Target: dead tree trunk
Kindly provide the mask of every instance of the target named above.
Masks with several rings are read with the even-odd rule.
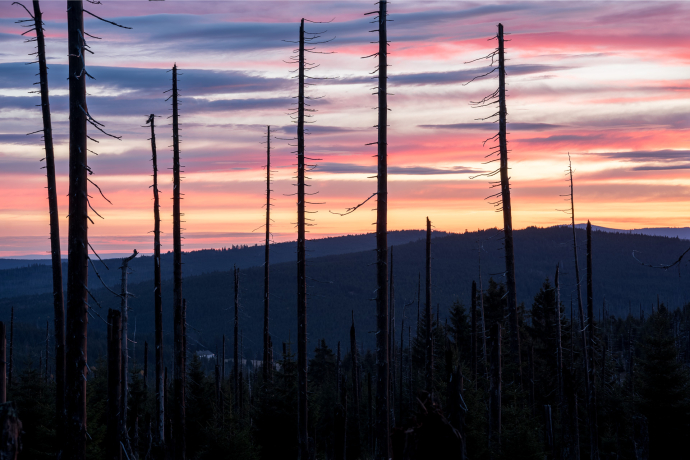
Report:
[[[352,458],[357,458],[361,455],[360,434],[360,399],[359,388],[358,365],[358,354],[356,344],[356,334],[354,322],[354,313],[352,313],[352,323],[350,331],[351,350],[352,360],[352,374],[353,402],[353,411],[354,419],[353,424],[355,428],[353,432],[354,438],[350,445],[353,450],[352,454]]]
[[[563,352],[562,339],[561,316],[560,285],[560,264],[557,264],[555,276],[556,308],[555,314],[556,328],[557,354],[557,372],[558,400],[561,424],[561,458],[565,460],[569,460],[572,450],[572,432],[569,420],[569,413],[572,409],[565,399],[563,369]]]
[[[4,322],[0,322],[0,404],[3,404],[7,402],[7,380],[6,373],[7,369],[6,360],[6,346],[7,342],[6,337],[6,328]]]
[[[233,389],[234,411],[236,416],[239,411],[239,361],[238,348],[239,344],[238,340],[239,328],[239,269],[234,266],[234,328],[233,373]]]
[[[433,391],[433,340],[432,327],[431,304],[431,223],[427,216],[426,241],[426,295],[425,318],[426,325],[425,338],[426,348],[425,371],[425,375],[426,391],[431,394]]]
[[[393,266],[394,268],[393,251],[393,246],[390,249],[390,264],[389,287],[390,291],[389,298],[389,303],[390,307],[389,312],[389,379],[390,387],[389,396],[390,418],[390,426],[393,427],[396,425],[395,418],[395,383],[396,377],[395,360],[396,356],[395,335],[395,300],[394,279]]]
[[[506,274],[507,300],[509,313],[510,333],[510,354],[517,368],[518,380],[521,385],[521,364],[517,306],[512,219],[512,212],[508,171],[507,126],[507,115],[505,81],[505,57],[503,25],[498,23],[498,37],[499,109],[499,129],[500,163],[501,194],[504,228],[504,239]]]
[[[265,252],[264,275],[264,320],[263,343],[263,376],[264,382],[269,381],[272,368],[272,363],[270,362],[269,349],[269,261],[270,239],[270,191],[271,174],[270,149],[270,126],[267,126],[267,153],[266,176],[266,209],[265,232]]]
[[[593,294],[592,269],[592,260],[591,237],[592,230],[590,221],[588,221],[586,230],[587,238],[587,295],[588,325],[587,323],[588,338],[587,342],[589,363],[589,377],[590,388],[588,406],[590,445],[590,460],[599,460],[599,445],[598,434],[597,411],[596,388],[595,330],[594,319]]]
[[[405,315],[405,304],[403,304],[403,308],[401,320],[400,342],[399,381],[398,388],[399,386],[398,411],[398,415],[401,426],[403,421],[403,395],[404,389],[403,385],[404,375],[404,337]]]
[[[388,110],[387,99],[387,50],[388,46],[387,33],[387,1],[380,1],[377,20],[379,36],[378,47],[378,86],[377,90],[378,104],[378,122],[377,155],[378,159],[377,174],[377,216],[376,227],[377,257],[376,264],[377,272],[376,309],[377,313],[376,328],[376,365],[377,369],[376,424],[375,460],[387,460],[389,456],[390,443],[389,398],[389,359],[388,344],[389,340],[388,321],[388,272],[387,265],[388,259],[387,228],[387,114]]]
[[[482,340],[482,353],[483,355],[482,368],[485,377],[488,373],[487,369],[488,363],[487,334],[484,306],[483,291],[483,286],[481,272],[481,245],[480,243],[478,254],[479,252],[478,263],[479,289],[478,296],[479,294],[480,319],[481,323],[480,325]]]
[[[34,24],[36,30],[37,54],[39,67],[41,103],[43,124],[44,144],[46,153],[45,162],[47,181],[50,223],[51,258],[55,339],[56,422],[56,437],[59,441],[59,450],[62,450],[61,443],[63,439],[64,421],[64,402],[65,352],[65,317],[60,239],[59,234],[59,222],[53,140],[51,114],[50,109],[46,54],[42,15],[38,0],[33,0]]]
[[[181,248],[180,169],[179,128],[177,69],[175,64],[173,68],[172,107],[173,113],[173,181],[174,185],[173,194],[173,232],[174,266],[174,294],[173,298],[174,320],[174,356],[173,379],[174,402],[173,421],[174,445],[174,459],[179,460],[184,460],[186,447],[185,432],[185,393],[184,382],[186,371],[184,364],[185,360],[182,285]]]
[[[68,24],[69,102],[70,137],[69,148],[69,184],[68,263],[66,327],[65,407],[66,429],[64,440],[64,456],[71,460],[83,460],[86,454],[86,383],[88,306],[87,302],[88,288],[88,248],[87,137],[85,46],[83,12],[83,0],[69,1],[67,13]]]
[[[594,422],[591,419],[591,410],[590,408],[592,400],[592,384],[590,377],[588,351],[589,347],[587,341],[584,313],[581,292],[581,284],[577,248],[574,213],[574,195],[573,186],[572,167],[569,159],[569,167],[571,208],[571,217],[573,236],[573,244],[575,264],[576,286],[578,303],[581,338],[583,357],[584,377],[586,390],[587,404],[587,412],[590,425]],[[591,444],[592,440],[591,431],[590,432],[590,447],[591,455],[596,454],[598,459],[598,454]],[[593,459],[596,457],[589,457]]]
[[[10,330],[10,335],[9,358],[8,381],[8,389],[12,389],[13,363],[13,348],[14,326],[14,306],[11,307]]]
[[[500,323],[498,322],[493,326],[492,339],[491,374],[489,396],[490,394],[489,431],[489,448],[493,459],[500,454],[501,437],[502,387],[502,374],[501,351],[502,332]]]
[[[305,154],[304,133],[305,97],[304,90],[305,68],[305,45],[304,18],[300,25],[299,48],[298,89],[297,134],[298,147],[297,196],[297,222],[298,226],[297,249],[297,278],[298,354],[298,432],[299,452],[298,459],[307,460],[309,456],[308,435],[307,367],[306,296],[305,214]]]
[[[107,387],[108,396],[107,407],[106,457],[110,460],[122,460],[121,436],[123,422],[121,408],[122,374],[122,329],[121,312],[109,308],[108,318],[107,337],[108,365],[107,370],[108,374]]]
[[[129,388],[128,384],[129,376],[129,368],[128,363],[129,359],[128,338],[128,296],[127,287],[128,263],[138,254],[135,249],[131,256],[122,259],[122,264],[120,268],[122,272],[121,277],[121,291],[120,295],[121,301],[120,312],[121,310],[122,332],[121,337],[122,345],[121,349],[122,355],[122,374],[121,383],[122,387],[121,392],[121,410],[124,432],[124,439],[122,440],[129,450],[129,439],[127,427],[128,415],[128,400]]]
[[[476,282],[473,280],[471,291],[471,365],[472,379],[475,389],[477,388],[477,323],[476,319],[477,301],[477,289]]]
[[[163,330],[162,307],[161,277],[160,232],[160,213],[159,194],[157,176],[158,171],[157,164],[157,155],[155,133],[155,115],[151,114],[146,122],[150,124],[151,134],[151,140],[153,177],[154,221],[154,305],[156,380],[155,386],[156,400],[156,440],[161,449],[165,443],[165,406],[163,400],[164,391],[163,380],[164,367],[163,360]]]

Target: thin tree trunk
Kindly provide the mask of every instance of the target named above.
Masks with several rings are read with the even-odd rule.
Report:
[[[122,440],[129,451],[129,439],[127,425],[128,419],[129,369],[128,360],[129,362],[128,335],[128,299],[129,295],[127,291],[128,273],[128,264],[137,254],[136,249],[131,256],[122,259],[121,272],[121,290],[120,297],[121,303],[120,307],[122,327],[121,339],[122,343],[121,350],[122,354],[121,395],[121,412],[124,431],[124,437]]]
[[[399,392],[398,413],[399,421],[402,426],[403,420],[403,395],[404,389],[403,385],[404,373],[404,336],[405,314],[405,306],[403,303],[403,310],[401,319],[400,346],[400,355],[399,378]]]
[[[487,332],[486,327],[484,306],[483,291],[483,286],[481,272],[481,246],[480,244],[478,254],[479,252],[478,264],[479,286],[479,299],[481,327],[483,362],[482,361],[483,367],[484,375],[487,375],[488,358],[487,339]]]
[[[222,425],[221,420],[220,412],[222,411],[221,398],[221,376],[220,367],[218,362],[218,358],[216,358],[216,362],[214,370],[215,370],[215,384],[216,402],[216,406],[218,411],[217,415],[218,419],[218,424],[219,428]]]
[[[45,43],[42,16],[38,0],[33,0],[34,24],[36,30],[37,46],[37,54],[39,67],[41,102],[43,125],[44,143],[46,154],[45,158],[48,194],[50,225],[51,256],[55,343],[56,421],[56,438],[58,442],[58,448],[61,452],[64,431],[65,351],[65,314],[63,288],[61,250],[59,232],[59,222],[53,140],[47,73],[47,64],[45,50]]]
[[[591,418],[591,407],[592,384],[590,377],[589,365],[587,336],[586,332],[584,312],[581,293],[581,282],[580,278],[575,227],[574,210],[574,195],[572,171],[572,167],[569,159],[569,171],[571,194],[570,192],[571,202],[571,217],[573,236],[573,244],[575,263],[575,268],[577,295],[583,357],[584,377],[586,389],[588,418],[591,426],[593,421]],[[592,445],[593,438],[590,430],[590,458],[596,458],[591,456],[597,454],[596,449]]]
[[[160,213],[159,194],[157,177],[158,171],[155,132],[155,115],[151,114],[147,121],[151,129],[151,139],[153,178],[153,189],[154,205],[153,209],[154,217],[154,307],[155,339],[155,355],[156,377],[155,389],[156,395],[156,428],[155,433],[158,446],[162,449],[165,443],[165,405],[163,401],[165,390],[163,384],[164,365],[163,360],[163,330],[162,307],[161,277],[160,232]]]
[[[387,201],[388,196],[387,177],[387,128],[388,124],[387,85],[387,56],[388,52],[387,27],[387,2],[379,0],[378,23],[379,39],[378,44],[378,122],[377,155],[378,159],[377,174],[377,216],[376,227],[377,257],[376,263],[377,273],[376,309],[377,313],[376,328],[376,356],[377,378],[376,413],[376,443],[375,456],[376,460],[386,460],[390,457],[389,384],[389,359],[388,344],[389,340],[388,321],[388,284]]]
[[[270,149],[270,126],[267,126],[267,154],[266,177],[266,209],[265,232],[265,252],[264,275],[264,320],[263,343],[263,376],[264,382],[269,381],[272,367],[269,354],[269,262],[270,240],[270,191],[271,174]]]
[[[568,418],[569,411],[573,409],[566,403],[564,391],[563,362],[563,354],[561,316],[560,283],[560,264],[557,264],[555,276],[556,308],[555,312],[556,330],[557,352],[557,374],[558,396],[558,403],[560,412],[561,430],[561,453],[560,458],[567,460],[572,449],[572,435]]]
[[[72,0],[67,2],[69,81],[69,119],[70,123],[69,162],[69,184],[68,264],[66,323],[65,409],[66,431],[64,438],[64,457],[71,460],[83,460],[86,455],[86,396],[88,303],[88,248],[87,141],[85,46],[84,37],[83,0]]]
[[[10,330],[10,335],[9,358],[8,381],[8,389],[12,389],[13,363],[13,349],[14,327],[14,306],[11,307]]]
[[[298,119],[297,123],[298,153],[297,214],[298,233],[297,244],[297,282],[298,350],[298,442],[299,452],[298,459],[305,460],[309,459],[308,432],[307,351],[306,280],[305,229],[305,167],[304,120],[305,108],[304,97],[305,59],[304,55],[305,51],[304,19],[302,19],[300,26],[299,46],[298,93]]]
[[[238,350],[239,342],[238,344],[239,326],[239,268],[234,267],[234,325],[233,374],[233,394],[235,415],[237,415],[239,411],[239,357]]]
[[[121,312],[113,309],[109,309],[108,317],[107,336],[108,365],[107,370],[107,395],[108,393],[107,407],[106,458],[110,460],[122,460],[122,454],[121,442],[122,424],[121,402],[122,380],[122,329]]]
[[[589,377],[590,388],[588,406],[590,445],[590,460],[599,460],[599,447],[597,413],[596,382],[595,335],[593,296],[592,267],[592,259],[591,236],[592,230],[590,221],[588,220],[586,229],[587,241],[587,297],[588,325],[587,323],[588,339],[587,343],[589,363]]]
[[[426,243],[426,297],[425,316],[426,326],[425,337],[426,349],[425,372],[425,383],[426,391],[431,394],[433,391],[433,338],[432,327],[431,304],[431,223],[427,216]]]
[[[390,391],[389,396],[390,418],[390,426],[393,427],[396,425],[395,416],[395,388],[396,372],[395,365],[396,357],[395,334],[395,301],[394,278],[394,271],[393,248],[391,245],[390,254],[389,301],[390,308],[389,313],[389,373]]]
[[[498,37],[499,109],[499,129],[500,163],[501,192],[504,229],[504,239],[506,274],[507,300],[509,313],[510,333],[510,354],[517,368],[517,373],[520,384],[522,380],[521,373],[521,365],[519,331],[518,325],[513,236],[512,219],[512,212],[508,171],[507,125],[507,110],[506,105],[504,39],[503,25],[498,23]]]
[[[354,322],[354,313],[352,313],[352,323],[350,331],[351,350],[352,360],[352,378],[353,396],[354,432],[355,437],[350,444],[353,451],[352,458],[357,458],[361,455],[360,436],[360,400],[359,387],[358,364],[358,354],[356,346],[356,334]]]
[[[177,75],[177,68],[175,64],[173,71],[172,103],[173,117],[173,150],[174,154],[173,163],[173,232],[174,266],[174,294],[173,299],[174,321],[174,356],[173,379],[174,404],[173,419],[174,447],[174,460],[184,460],[186,454],[184,380],[186,371],[184,365],[184,324],[183,315],[181,250],[180,169],[178,94]]]
[[[419,337],[420,333],[420,313],[421,291],[421,272],[418,272],[418,282],[417,303],[417,317],[416,336]]]
[[[472,379],[475,389],[477,389],[477,317],[476,313],[477,307],[477,286],[475,281],[473,281],[471,291],[471,365]]]
[[[0,322],[0,391],[0,404],[3,404],[7,402],[7,380],[6,373],[7,369],[6,358],[6,348],[7,344],[6,335],[6,328],[4,322]]]
[[[409,405],[408,407],[410,415],[413,413],[414,405],[414,392],[412,374],[412,352],[411,331],[411,327],[408,326],[408,344],[409,342],[408,351],[408,378]]]
[[[500,323],[498,322],[493,325],[492,342],[491,371],[490,396],[489,447],[492,458],[500,454],[501,437],[502,387],[502,374],[501,351],[502,332]]]

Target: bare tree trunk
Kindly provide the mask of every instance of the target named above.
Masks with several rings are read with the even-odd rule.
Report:
[[[378,101],[378,134],[377,145],[378,149],[377,184],[377,217],[376,226],[377,258],[376,262],[377,274],[376,309],[377,313],[376,328],[376,361],[377,373],[376,416],[376,439],[375,456],[376,460],[386,460],[390,457],[389,384],[389,359],[388,344],[389,340],[388,321],[388,273],[387,264],[388,260],[387,225],[387,128],[388,124],[387,119],[388,106],[387,101],[387,49],[388,45],[387,34],[387,3],[379,0],[378,21],[379,40],[378,45],[378,87],[377,91]]]
[[[599,460],[599,448],[596,391],[596,384],[595,380],[596,373],[594,315],[593,298],[592,263],[591,234],[592,230],[590,221],[588,221],[586,230],[587,238],[587,299],[588,321],[587,327],[588,335],[587,345],[588,349],[587,355],[589,359],[589,376],[590,390],[589,395],[588,408],[590,439],[590,460]]]
[[[124,433],[124,437],[122,440],[129,451],[129,439],[127,426],[128,418],[128,399],[129,389],[128,385],[129,375],[129,369],[128,360],[129,356],[128,341],[128,297],[127,286],[128,264],[137,254],[136,249],[131,256],[122,259],[122,264],[120,268],[122,272],[121,277],[121,294],[120,292],[121,304],[120,308],[121,314],[122,329],[121,338],[122,344],[121,348],[122,356],[122,374],[121,383],[122,387],[121,392],[121,410]]]
[[[560,284],[560,264],[557,264],[555,276],[556,308],[555,312],[556,330],[557,352],[557,374],[558,396],[558,403],[560,412],[561,430],[561,453],[560,458],[568,460],[572,449],[572,435],[568,418],[568,414],[572,409],[567,403],[565,399],[564,388],[563,365],[563,351],[562,338],[561,315]]]
[[[306,279],[305,230],[305,174],[304,115],[305,111],[304,94],[305,62],[304,54],[305,50],[304,19],[302,19],[300,26],[299,49],[299,61],[298,78],[299,82],[298,95],[298,113],[297,130],[298,150],[297,215],[298,232],[297,245],[297,288],[298,296],[297,300],[298,316],[298,423],[299,459],[305,460],[309,459],[308,432],[308,418],[307,366]]]
[[[481,244],[478,251],[479,255],[478,262],[479,286],[479,299],[481,328],[483,361],[482,362],[483,371],[485,376],[487,375],[488,358],[487,339],[487,331],[486,327],[484,306],[483,291],[483,286],[481,272]]]
[[[6,336],[6,328],[4,322],[0,322],[0,404],[3,404],[7,402],[7,380],[6,373],[7,369],[6,360],[6,347],[7,343]]]
[[[398,414],[400,425],[402,425],[403,421],[403,397],[404,389],[403,385],[404,375],[404,337],[405,315],[405,304],[403,304],[403,310],[401,319],[400,344],[400,355],[399,378],[399,383]]]
[[[408,344],[409,342],[408,351],[408,380],[409,404],[408,409],[410,414],[414,413],[413,412],[414,405],[414,388],[412,376],[412,352],[411,331],[411,327],[408,326]]]
[[[477,307],[477,289],[476,282],[473,280],[471,291],[471,363],[472,380],[476,390],[477,388],[477,317],[476,313]]]
[[[179,460],[184,460],[186,455],[185,422],[185,393],[184,382],[186,370],[184,365],[185,361],[183,305],[182,290],[181,244],[180,173],[179,124],[178,101],[177,68],[175,64],[173,68],[172,107],[173,113],[173,181],[174,185],[173,194],[173,235],[174,269],[174,294],[173,298],[174,320],[174,356],[173,379],[174,402],[173,421],[174,445],[174,459]]]
[[[263,376],[264,382],[270,381],[272,365],[270,361],[269,347],[269,262],[270,240],[270,194],[271,170],[270,153],[271,149],[270,142],[270,126],[267,126],[267,153],[266,176],[266,210],[265,233],[265,252],[264,275],[264,311],[263,352]]]
[[[389,299],[389,303],[390,307],[389,312],[389,377],[390,389],[389,396],[390,418],[390,426],[393,427],[396,425],[395,416],[395,384],[396,376],[395,361],[396,357],[395,334],[395,301],[394,278],[394,273],[393,269],[394,265],[393,256],[393,248],[391,245],[390,252],[390,267],[389,288],[390,292]]]
[[[352,323],[350,331],[351,350],[352,360],[352,377],[353,397],[354,431],[355,438],[352,441],[350,445],[354,451],[352,455],[353,458],[357,458],[361,455],[360,434],[360,400],[359,387],[358,364],[358,354],[356,344],[356,334],[354,322],[354,313],[352,313]]]
[[[106,457],[110,460],[122,460],[121,434],[123,431],[123,422],[121,408],[122,374],[123,370],[122,361],[122,329],[121,312],[109,308],[107,334],[108,366],[107,393],[108,391],[107,410]]]
[[[8,389],[12,389],[13,361],[13,348],[14,326],[14,306],[11,307],[10,330],[10,335],[9,358],[8,381]]]
[[[165,406],[163,400],[164,391],[163,380],[164,367],[163,360],[163,331],[162,308],[161,276],[160,235],[160,213],[159,194],[157,176],[158,171],[155,132],[155,115],[151,114],[147,122],[151,129],[151,140],[153,177],[154,219],[154,304],[156,379],[155,387],[156,397],[156,439],[161,449],[165,443]]]
[[[420,333],[420,313],[421,291],[421,272],[418,272],[418,282],[417,303],[417,317],[416,336],[419,337]]]
[[[238,348],[239,344],[238,340],[239,328],[239,269],[234,266],[234,327],[233,374],[233,397],[234,403],[233,408],[236,416],[239,412],[239,359]]]
[[[219,428],[221,425],[221,418],[220,413],[222,412],[221,397],[221,378],[220,367],[218,362],[218,358],[216,358],[215,371],[215,385],[216,401],[216,405],[218,412],[217,414],[218,420],[217,420]]]
[[[69,74],[69,119],[70,123],[69,162],[69,213],[68,236],[68,263],[66,329],[65,405],[66,431],[63,444],[65,457],[71,460],[83,460],[86,454],[86,396],[88,303],[87,305],[88,283],[88,250],[87,139],[85,47],[84,35],[83,0],[67,1]]]
[[[425,316],[426,326],[425,337],[426,349],[425,372],[426,392],[433,393],[433,338],[432,327],[431,304],[431,223],[427,216],[426,243],[426,297]]]
[[[51,256],[55,341],[56,422],[56,438],[58,442],[58,448],[61,452],[64,433],[64,418],[65,334],[65,317],[59,225],[52,127],[49,97],[49,89],[47,75],[47,64],[45,50],[45,41],[42,16],[38,0],[33,0],[34,24],[36,30],[37,52],[39,67],[41,104],[43,124],[44,144],[46,152],[45,162],[47,181],[50,223]]]
[[[510,186],[508,173],[507,116],[505,82],[505,58],[503,25],[498,23],[498,50],[499,66],[498,70],[499,76],[499,128],[500,162],[501,193],[504,227],[504,240],[506,271],[507,299],[509,313],[510,333],[510,354],[517,367],[518,382],[522,382],[519,330],[518,326],[515,272],[511,201],[510,192]]]
[[[574,196],[572,170],[571,164],[569,159],[569,171],[571,194],[570,192],[571,202],[571,217],[573,236],[573,244],[575,263],[575,269],[580,328],[583,357],[584,377],[586,389],[587,401],[587,408],[588,418],[591,426],[592,422],[591,418],[592,384],[590,380],[591,375],[589,369],[588,347],[583,306],[581,292],[581,282],[580,278],[575,227],[574,210]],[[591,429],[590,432],[590,455],[596,454],[598,459],[598,454],[592,444]],[[589,457],[593,459],[596,457]]]
[[[500,455],[501,436],[502,388],[502,374],[501,351],[502,332],[500,323],[498,322],[493,326],[492,341],[491,372],[490,390],[489,435],[489,447],[492,459]]]

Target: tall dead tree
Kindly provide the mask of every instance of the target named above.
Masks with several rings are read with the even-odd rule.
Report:
[[[426,295],[425,318],[425,341],[426,347],[425,372],[426,392],[433,393],[433,337],[432,328],[431,305],[431,223],[427,216],[426,237]]]
[[[358,353],[356,343],[356,333],[354,321],[354,312],[352,312],[352,323],[350,331],[351,350],[352,360],[352,378],[353,396],[354,431],[354,438],[349,446],[353,449],[352,454],[352,458],[358,458],[361,454],[360,431],[360,393],[358,368]]]
[[[8,373],[7,384],[8,390],[12,388],[13,364],[13,349],[14,327],[14,306],[11,307],[10,330],[10,335],[9,358],[9,364]]]
[[[174,355],[173,378],[174,405],[173,418],[174,448],[174,459],[179,460],[184,460],[186,447],[185,432],[185,420],[184,379],[186,372],[184,365],[184,328],[183,317],[181,243],[181,219],[180,202],[181,198],[180,185],[180,159],[178,94],[177,66],[174,64],[172,71],[172,92],[173,166],[173,260],[174,268],[173,272],[174,288],[173,302],[174,320]]]
[[[235,416],[239,410],[239,359],[238,350],[239,342],[238,344],[239,324],[239,269],[235,266],[233,270],[234,276],[234,331],[233,364],[233,388],[234,408]]]
[[[129,439],[127,427],[128,401],[129,387],[128,383],[129,377],[129,368],[128,364],[129,360],[128,335],[128,300],[129,294],[127,290],[128,268],[129,262],[137,256],[138,252],[134,250],[131,256],[122,259],[121,272],[121,291],[120,296],[121,302],[120,309],[121,313],[122,331],[121,337],[122,345],[121,349],[122,355],[122,374],[121,383],[122,387],[121,392],[121,412],[125,437],[123,441],[129,448]]]
[[[265,233],[265,251],[264,274],[264,319],[263,342],[263,376],[264,382],[269,381],[272,368],[269,351],[270,347],[269,342],[269,264],[270,238],[270,195],[271,169],[270,155],[271,151],[270,140],[270,126],[267,126],[267,152],[266,175],[266,200]]]
[[[7,369],[6,360],[6,330],[4,322],[0,322],[0,404],[4,404],[7,400],[7,380],[6,373]]]
[[[154,316],[155,338],[155,353],[156,379],[155,383],[156,407],[155,432],[157,442],[161,448],[165,443],[165,406],[163,402],[164,395],[163,378],[164,367],[163,360],[163,328],[161,283],[160,224],[160,204],[159,200],[157,156],[155,133],[155,114],[150,114],[146,124],[150,124],[151,140],[153,179],[152,185],[154,202],[153,210],[154,216],[154,255],[153,259],[154,265]]]
[[[69,1],[67,13],[68,26],[69,98],[69,119],[70,123],[69,146],[69,193],[68,260],[66,325],[66,357],[65,390],[66,430],[64,442],[64,457],[73,460],[85,459],[86,452],[86,401],[87,347],[88,243],[87,146],[86,77],[85,60],[86,48],[83,15],[83,0]]]
[[[36,37],[28,41],[35,41],[37,46],[36,56],[39,67],[39,91],[41,98],[41,105],[45,154],[45,164],[48,194],[50,234],[54,321],[55,335],[55,342],[56,422],[56,437],[59,443],[63,441],[64,418],[65,335],[65,316],[59,224],[52,126],[50,107],[44,32],[41,9],[38,0],[33,0],[33,15],[22,5],[33,18],[29,20],[23,20],[18,22],[32,22],[33,29],[36,33]],[[46,352],[46,379],[47,377],[47,359],[48,355]],[[61,444],[58,449],[62,450]]]
[[[395,417],[395,387],[396,373],[395,364],[396,356],[395,333],[395,301],[394,278],[394,274],[393,269],[394,265],[393,256],[393,246],[390,249],[390,268],[389,287],[390,291],[389,302],[390,307],[389,312],[389,371],[390,373],[389,377],[390,389],[389,395],[390,417],[391,417],[390,426],[396,426]]]
[[[378,26],[378,52],[371,56],[378,56],[378,85],[376,93],[378,98],[378,121],[377,156],[378,160],[377,173],[376,267],[377,275],[376,306],[377,315],[376,326],[376,360],[377,374],[376,397],[376,427],[375,456],[376,460],[388,460],[390,445],[389,400],[389,362],[388,343],[389,339],[388,322],[388,283],[387,202],[388,196],[387,189],[387,117],[388,113],[387,94],[388,41],[387,36],[387,1],[378,1],[379,10],[368,14],[378,14],[374,21]]]
[[[122,456],[121,437],[123,420],[121,410],[122,375],[123,368],[122,363],[122,331],[121,312],[110,308],[108,313],[107,334],[107,354],[108,358],[107,371],[107,421],[106,444],[106,458],[109,460],[121,460]]]
[[[589,369],[588,347],[586,329],[583,305],[581,293],[581,283],[577,247],[576,231],[574,213],[574,193],[572,167],[569,155],[569,166],[568,170],[570,185],[571,222],[572,226],[576,284],[579,316],[579,321],[583,358],[584,376],[587,399],[587,407],[588,419],[590,426],[594,424],[591,418],[592,384],[590,380],[591,375]],[[590,429],[590,459],[598,459],[598,454],[597,450],[593,445],[592,429]],[[596,454],[596,457],[591,456]]]
[[[589,363],[589,379],[590,387],[588,408],[590,435],[590,460],[599,460],[599,441],[597,415],[596,384],[595,381],[596,371],[595,348],[595,334],[593,296],[592,263],[592,249],[591,245],[592,239],[592,229],[590,221],[588,220],[586,229],[587,241],[587,280],[587,297],[588,325],[587,323],[588,338],[587,342]]]
[[[477,387],[477,320],[477,311],[477,288],[476,283],[473,279],[471,291],[471,337],[471,367],[472,379],[476,390]]]

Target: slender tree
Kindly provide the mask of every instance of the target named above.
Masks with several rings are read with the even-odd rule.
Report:
[[[588,338],[587,342],[589,363],[589,379],[590,387],[588,408],[590,435],[590,460],[599,460],[599,440],[597,414],[597,405],[595,377],[596,373],[595,348],[595,334],[593,296],[592,268],[592,249],[591,244],[592,238],[592,229],[590,221],[588,220],[586,229],[587,241],[587,253],[586,257],[587,273],[587,307],[588,315],[587,333]]]
[[[129,341],[128,334],[128,300],[129,294],[127,290],[128,276],[128,265],[130,261],[136,257],[138,253],[135,249],[131,256],[122,259],[121,272],[121,291],[120,295],[121,305],[120,305],[122,329],[121,338],[122,344],[121,348],[122,358],[121,362],[122,366],[122,374],[121,383],[122,387],[120,400],[122,405],[120,409],[123,423],[124,435],[123,441],[129,451],[129,437],[127,427],[128,414],[129,376],[129,350],[128,345]]]
[[[238,353],[239,345],[238,341],[239,327],[239,269],[234,266],[234,327],[233,370],[233,386],[234,408],[235,413],[237,414],[239,410],[239,362],[239,357]]]
[[[481,270],[481,244],[479,244],[478,251],[479,256],[478,261],[479,290],[478,294],[479,296],[480,318],[480,330],[482,338],[482,347],[483,357],[482,364],[484,375],[488,374],[487,373],[488,358],[487,339],[486,324],[485,320],[484,297]]]
[[[390,416],[390,426],[396,426],[395,417],[395,388],[396,372],[395,365],[396,357],[395,334],[395,301],[394,278],[394,273],[393,269],[394,265],[393,254],[393,246],[390,249],[390,267],[389,288],[390,292],[389,299],[389,303],[390,307],[389,312],[389,379],[390,387],[389,398]]]
[[[504,239],[506,274],[507,300],[509,312],[510,334],[510,353],[517,367],[517,373],[521,374],[521,366],[519,333],[517,313],[517,303],[512,220],[512,212],[508,171],[507,124],[506,91],[505,84],[505,54],[503,25],[498,23],[498,64],[499,92],[498,96],[499,108],[499,130],[500,164],[501,193],[504,227]]]
[[[7,343],[6,336],[6,330],[4,322],[0,322],[0,404],[4,404],[7,400],[7,380],[6,373],[7,369],[6,360],[6,347]]]
[[[184,366],[184,329],[183,314],[181,244],[180,177],[179,121],[177,67],[175,64],[172,69],[173,77],[172,95],[173,127],[173,242],[173,259],[174,267],[173,271],[174,287],[173,303],[174,319],[174,355],[173,378],[174,403],[173,418],[174,446],[174,459],[179,460],[184,460],[186,455],[184,381],[186,370]]]
[[[68,235],[68,266],[66,322],[66,357],[65,390],[66,429],[64,443],[64,457],[73,460],[83,460],[86,454],[86,406],[87,342],[88,253],[87,136],[85,42],[82,0],[68,1],[67,18],[68,22],[69,102],[70,139],[69,144],[69,212]]]
[[[472,377],[474,384],[476,390],[477,387],[477,323],[476,319],[477,295],[477,286],[475,281],[473,279],[471,291],[471,367]]]
[[[433,393],[433,340],[432,328],[431,305],[431,223],[427,216],[426,243],[426,295],[425,318],[426,325],[425,338],[426,349],[425,372],[426,392]]]
[[[389,341],[388,320],[388,285],[387,200],[387,132],[388,122],[387,85],[388,51],[387,28],[387,1],[378,1],[379,10],[368,14],[378,14],[376,21],[378,28],[378,52],[374,54],[378,57],[378,87],[376,92],[378,99],[378,121],[377,156],[378,160],[377,173],[376,267],[377,273],[376,308],[377,313],[376,326],[376,361],[377,373],[376,396],[376,421],[375,454],[376,460],[385,460],[389,459],[390,439],[389,398],[389,358],[388,345]]]
[[[162,306],[161,276],[160,209],[158,183],[157,177],[158,173],[155,131],[155,114],[150,114],[146,124],[150,124],[152,157],[153,181],[152,185],[154,202],[153,210],[154,216],[154,255],[153,259],[154,265],[154,315],[155,337],[155,351],[156,381],[155,385],[156,401],[156,428],[155,433],[160,448],[165,444],[165,406],[163,402],[164,391],[163,382],[164,365],[163,360],[163,329]]]
[[[352,312],[352,323],[350,331],[351,352],[352,360],[352,373],[353,401],[354,427],[354,438],[350,444],[351,448],[353,449],[352,456],[353,458],[357,458],[361,455],[360,436],[360,394],[358,368],[358,355],[356,343],[356,332],[354,322],[354,312]]]
[[[267,126],[267,152],[266,175],[266,200],[265,233],[265,251],[264,274],[264,319],[263,342],[263,378],[265,382],[269,380],[272,367],[272,363],[270,362],[269,345],[269,267],[270,235],[270,195],[271,169],[270,155],[271,151],[270,138],[270,126]]]
[[[297,188],[297,225],[298,229],[297,244],[297,302],[298,334],[298,426],[299,460],[305,460],[309,459],[308,432],[308,425],[307,358],[306,273],[305,234],[305,147],[304,143],[305,101],[304,85],[305,75],[305,42],[304,21],[303,17],[300,24],[299,46],[298,89],[297,128],[298,155]]]
[[[121,312],[113,309],[109,309],[107,331],[107,344],[108,360],[107,371],[108,375],[107,382],[107,421],[106,444],[106,458],[110,460],[121,460],[122,456],[121,437],[123,420],[121,409],[122,374],[123,370],[122,361],[122,331]]]

